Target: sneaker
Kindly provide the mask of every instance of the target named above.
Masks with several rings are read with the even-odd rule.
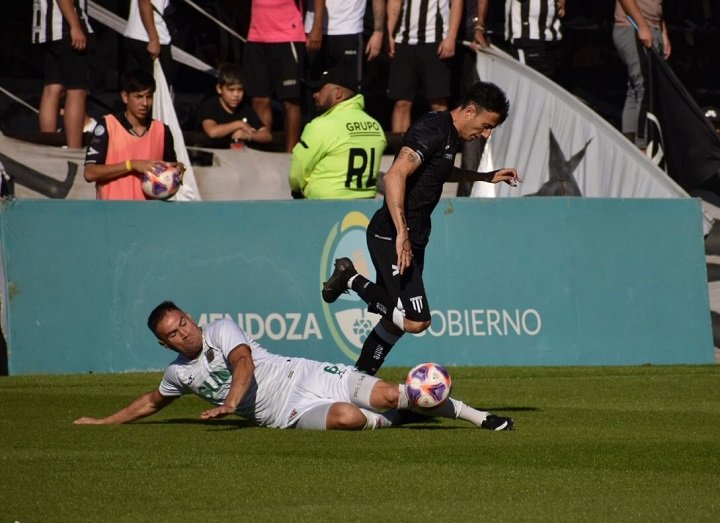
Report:
[[[322,292],[322,298],[327,303],[332,303],[337,300],[340,295],[349,292],[348,287],[348,280],[357,273],[350,259],[348,258],[340,258],[335,260],[335,267],[333,272],[329,279],[323,283]]]
[[[503,417],[492,414],[489,414],[486,419],[482,422],[481,427],[482,428],[495,431],[512,430],[514,423],[512,419],[508,417]]]

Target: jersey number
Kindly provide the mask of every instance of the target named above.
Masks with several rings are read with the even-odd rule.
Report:
[[[373,187],[376,185],[376,180],[373,175],[376,158],[375,157],[375,149],[370,150],[370,157],[368,161],[368,155],[366,150],[361,148],[350,148],[348,162],[347,176],[344,187],[349,188],[351,187],[359,189]],[[368,173],[365,185],[363,185],[363,176],[366,172]]]

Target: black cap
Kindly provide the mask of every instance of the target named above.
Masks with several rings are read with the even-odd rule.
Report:
[[[347,70],[342,68],[333,68],[322,73],[322,74],[318,79],[309,81],[308,84],[313,90],[318,90],[326,84],[330,83],[338,85],[355,92],[358,90],[358,81],[354,74]]]

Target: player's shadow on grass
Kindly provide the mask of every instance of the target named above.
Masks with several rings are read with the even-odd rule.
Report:
[[[238,418],[234,419],[226,419],[204,420],[196,418],[174,418],[170,419],[143,422],[143,424],[166,425],[198,425],[205,426],[212,429],[223,429],[227,430],[252,428],[257,427],[257,424],[247,420]]]
[[[212,430],[235,430],[253,428],[259,427],[258,425],[250,421],[238,418],[234,419],[226,419],[204,420],[196,418],[170,418],[172,419],[145,421],[138,424],[157,425],[200,425]],[[429,418],[425,419],[419,419],[405,422],[395,428],[422,430],[441,430],[461,429],[464,427],[456,427],[438,426],[441,422],[441,418]],[[518,407],[500,406],[493,407],[474,407],[482,410],[492,412],[531,412],[541,410],[535,407],[530,407],[522,406]]]
[[[443,423],[443,418],[429,418],[426,420],[418,421],[414,421],[391,427],[391,430],[430,430],[428,431],[440,430],[444,431],[451,430],[464,430],[472,426],[448,426]]]
[[[441,425],[443,418],[425,416],[418,412],[414,412],[402,411],[406,413],[404,416],[400,416],[399,424],[392,428],[397,429],[426,430],[440,430],[463,429],[467,427],[450,427]],[[481,407],[476,406],[473,408],[494,413],[513,412],[530,412],[539,411],[540,409],[533,407],[524,406],[512,407],[507,406]]]
[[[492,407],[473,407],[479,410],[487,411],[495,414],[505,412],[532,412],[541,411],[536,407],[520,406],[516,407],[502,406],[496,406]]]

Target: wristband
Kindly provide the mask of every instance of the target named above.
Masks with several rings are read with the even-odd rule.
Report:
[[[125,162],[126,171],[129,172],[133,171],[131,160],[127,159]]]
[[[478,24],[474,26],[475,31],[479,31],[484,32],[485,28],[483,25],[479,24]]]

